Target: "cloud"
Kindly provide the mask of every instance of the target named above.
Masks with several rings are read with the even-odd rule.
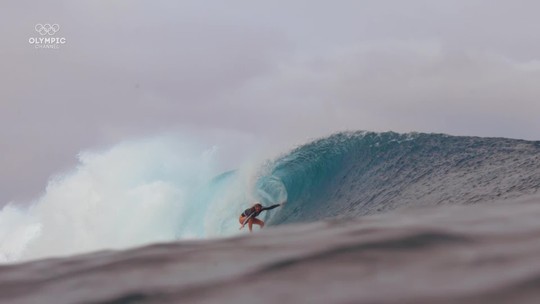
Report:
[[[394,41],[366,44],[309,57],[301,56],[281,63],[274,73],[256,79],[240,89],[230,100],[239,109],[248,109],[250,113],[264,112],[268,118],[264,125],[278,125],[276,137],[307,134],[311,136],[347,128],[354,129],[441,132],[463,135],[500,136],[536,139],[540,126],[535,114],[540,110],[537,99],[540,94],[540,88],[536,85],[540,80],[540,71],[535,62],[521,63],[492,53],[448,50],[436,43],[415,43]],[[281,123],[271,123],[277,120]]]
[[[5,85],[0,93],[0,139],[3,149],[0,159],[0,203],[33,196],[42,189],[49,175],[74,165],[79,151],[115,143],[127,138],[146,137],[178,130],[200,135],[203,141],[225,140],[229,133],[242,151],[253,145],[279,152],[311,138],[346,129],[443,132],[455,134],[538,139],[540,124],[535,114],[539,112],[539,61],[540,41],[531,37],[540,30],[540,23],[535,15],[539,4],[534,1],[523,1],[518,4],[505,1],[417,1],[288,1],[286,10],[282,2],[243,2],[206,4],[196,1],[114,1],[51,1],[46,4],[21,1],[0,9],[1,19],[10,25],[3,38],[5,47],[0,49],[1,80]],[[59,50],[35,50],[27,42],[38,22],[58,22],[68,43]],[[228,152],[232,164],[239,161]]]

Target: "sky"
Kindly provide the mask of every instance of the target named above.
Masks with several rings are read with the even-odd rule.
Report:
[[[43,191],[49,178],[76,165],[79,153],[112,145],[125,140],[181,133],[206,143],[228,146],[228,162],[233,168],[253,147],[282,152],[311,139],[346,130],[442,132],[457,135],[490,136],[540,140],[540,18],[540,2],[531,0],[429,0],[318,1],[314,0],[262,1],[151,1],[123,0],[35,1],[21,0],[0,2],[0,146],[0,204],[31,199]],[[28,39],[41,36],[35,30],[35,24],[59,24],[60,29],[53,37],[64,37],[67,41],[57,49],[37,49]]]

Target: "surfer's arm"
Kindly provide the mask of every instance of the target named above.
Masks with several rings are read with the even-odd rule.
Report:
[[[278,207],[282,205],[280,204],[276,204],[268,207],[263,208],[261,211],[264,211],[273,209]]]

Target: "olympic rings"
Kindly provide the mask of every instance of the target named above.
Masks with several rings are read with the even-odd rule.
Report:
[[[58,24],[52,24],[54,25],[48,24],[43,24],[45,25],[40,24],[36,24],[35,29],[40,35],[47,35],[47,34],[52,36],[53,35],[57,32],[59,31],[60,27]]]

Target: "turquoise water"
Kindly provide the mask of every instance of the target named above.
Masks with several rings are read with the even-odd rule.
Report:
[[[103,249],[120,249],[152,243],[188,239],[224,237],[247,232],[239,230],[238,216],[256,201],[266,205],[287,202],[284,206],[264,213],[259,217],[271,225],[315,221],[328,218],[356,217],[390,211],[395,209],[436,205],[481,203],[537,193],[540,188],[540,142],[495,138],[461,137],[440,134],[352,132],[343,132],[305,144],[272,159],[258,163],[245,163],[238,169],[224,172],[216,165],[219,149],[195,146],[188,140],[161,138],[121,143],[107,150],[81,154],[77,168],[51,179],[43,195],[26,207],[10,204],[0,210],[0,260],[11,261],[77,253]]]

